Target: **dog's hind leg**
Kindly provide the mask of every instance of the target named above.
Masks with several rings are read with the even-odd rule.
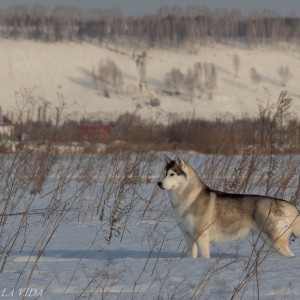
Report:
[[[199,236],[199,237],[197,241],[201,252],[202,257],[207,259],[210,258],[210,240],[209,235],[206,231]]]
[[[293,221],[291,226],[292,232],[296,237],[300,237],[300,213]]]
[[[294,253],[290,250],[289,245],[290,237],[293,235],[297,237],[300,237],[300,216],[298,213],[295,217],[291,217],[287,218],[289,219],[288,225],[285,229],[284,233],[279,236],[275,241],[274,244],[275,248],[277,248],[280,254],[284,255],[285,256],[294,256]]]
[[[288,256],[294,256],[294,253],[290,250],[289,246],[289,242],[290,234],[286,233],[283,234],[277,238],[273,244],[273,247],[277,250],[278,250],[281,255]]]

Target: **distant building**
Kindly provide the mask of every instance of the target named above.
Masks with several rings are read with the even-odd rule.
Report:
[[[95,123],[83,123],[78,126],[78,130],[80,134],[83,138],[85,140],[93,141],[106,140],[108,139],[111,133],[111,127],[108,125],[99,124]]]

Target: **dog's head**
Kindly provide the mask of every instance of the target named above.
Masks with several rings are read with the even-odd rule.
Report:
[[[165,155],[165,176],[162,180],[157,183],[160,188],[162,189],[171,190],[175,189],[181,186],[185,183],[187,174],[187,170],[188,166],[186,162],[179,156],[177,156],[175,160],[170,159],[169,157]]]

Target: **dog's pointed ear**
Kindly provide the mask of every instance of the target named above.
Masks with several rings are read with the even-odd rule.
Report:
[[[170,158],[165,154],[164,153],[164,158],[167,165],[169,163],[173,160]]]
[[[185,167],[186,163],[181,157],[180,155],[177,155],[175,161],[178,166],[182,169]]]

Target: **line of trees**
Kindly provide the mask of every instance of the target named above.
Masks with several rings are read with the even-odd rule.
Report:
[[[72,143],[85,144],[87,147],[86,141],[90,143],[87,151],[99,142],[118,147],[121,145],[124,149],[133,150],[139,146],[159,151],[172,150],[192,150],[204,153],[223,153],[234,154],[241,153],[250,147],[254,150],[263,153],[299,153],[300,149],[300,125],[298,121],[293,119],[283,125],[280,122],[281,115],[279,114],[276,121],[265,115],[258,118],[242,118],[229,121],[218,119],[210,121],[201,119],[172,119],[169,124],[150,124],[136,115],[127,113],[108,125],[104,125],[101,121],[90,122],[86,120],[82,120],[78,122],[72,121],[66,121],[58,128],[50,122],[45,123],[29,121],[21,124],[16,124],[15,133],[23,133],[26,137],[26,141],[40,143],[47,141],[51,143],[62,143],[68,145]],[[110,131],[107,135],[96,132],[90,132],[84,133],[79,129],[82,124],[91,126],[92,125],[97,126],[100,130],[102,125],[109,127]]]
[[[125,17],[119,12],[115,10],[105,11],[97,9],[91,10],[88,18],[83,18],[79,9],[66,6],[55,6],[52,10],[38,4],[30,8],[25,5],[13,6],[0,14],[0,33],[2,37],[15,38],[26,38],[46,41],[77,40],[95,39],[101,41],[111,41],[123,39],[132,42],[145,42],[151,46],[159,45],[178,46],[184,43],[203,43],[210,39],[218,41],[225,39],[240,39],[250,43],[292,41],[300,38],[300,18],[295,15],[288,17],[283,17],[273,12],[266,10],[260,13],[255,11],[246,16],[236,9],[231,11],[225,10],[211,10],[199,7],[187,7],[187,9],[163,7],[155,14],[136,17]]]
[[[69,145],[74,144],[81,144],[86,146],[88,151],[92,151],[97,143],[104,143],[108,145],[108,151],[120,146],[131,151],[139,147],[148,151],[150,149],[159,151],[172,150],[193,150],[205,153],[227,153],[232,154],[241,153],[246,149],[260,153],[300,153],[300,124],[298,120],[291,118],[292,99],[285,92],[281,92],[276,102],[271,101],[271,94],[266,90],[266,101],[260,100],[259,107],[259,114],[255,119],[243,116],[230,120],[220,118],[213,120],[207,120],[194,118],[188,119],[182,119],[170,116],[168,123],[160,123],[159,120],[153,121],[143,120],[137,111],[121,115],[114,121],[108,123],[98,120],[83,119],[79,121],[67,120],[58,124],[50,120],[46,121],[45,111],[39,117],[40,109],[46,108],[42,104],[38,108],[38,119],[33,118],[33,113],[31,114],[32,118],[15,123],[15,138],[25,144],[31,142],[37,145],[45,142]],[[57,113],[57,121],[61,114]]]

